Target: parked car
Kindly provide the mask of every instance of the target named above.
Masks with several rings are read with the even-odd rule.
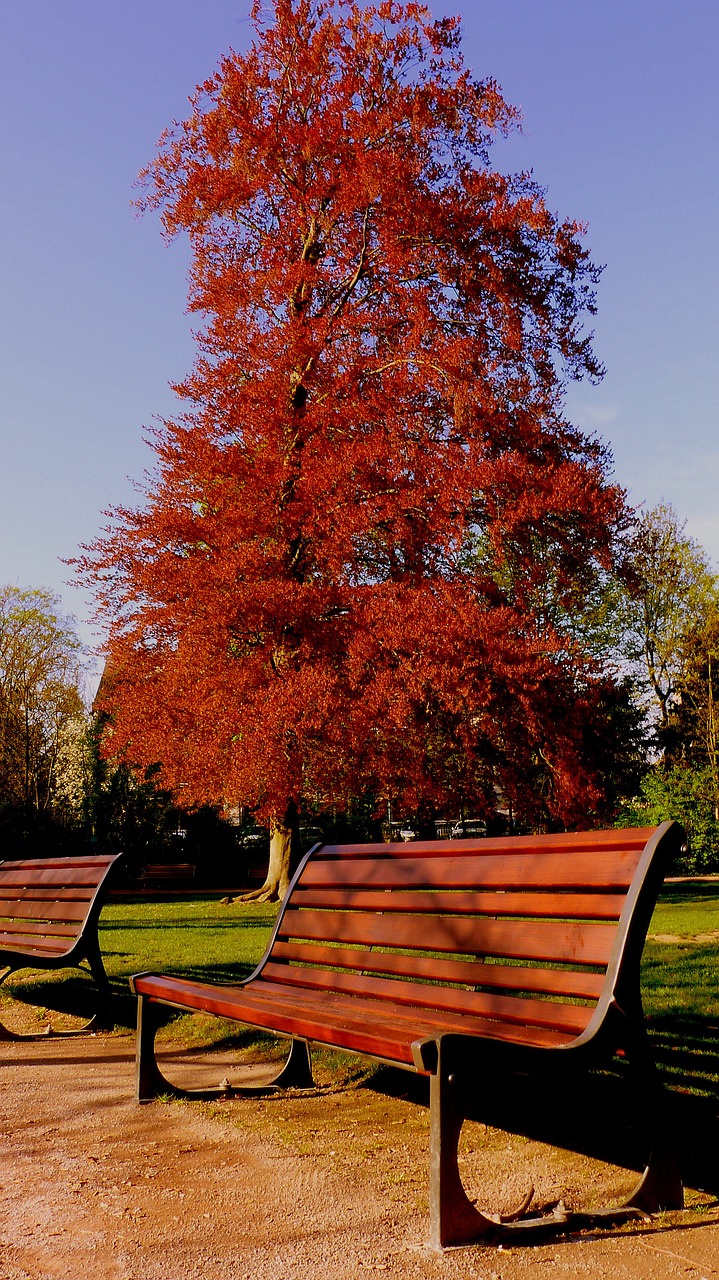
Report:
[[[470,838],[484,838],[487,834],[487,829],[486,822],[482,820],[474,818],[470,818],[463,820],[459,820],[452,828],[449,839]]]

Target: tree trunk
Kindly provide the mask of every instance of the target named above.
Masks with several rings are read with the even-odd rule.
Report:
[[[290,801],[283,818],[272,823],[270,829],[270,848],[268,872],[263,885],[258,889],[238,896],[235,901],[281,902],[286,895],[293,874],[299,862],[299,817],[297,807],[294,801]]]

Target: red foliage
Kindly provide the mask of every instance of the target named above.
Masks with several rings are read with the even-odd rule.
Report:
[[[570,823],[599,800],[585,745],[597,692],[584,657],[547,617],[571,606],[607,560],[625,508],[602,449],[562,418],[565,378],[600,374],[581,326],[597,281],[575,223],[558,221],[528,175],[504,176],[488,163],[492,137],[516,124],[495,83],[475,81],[462,64],[456,20],[433,22],[423,5],[387,2],[365,7],[348,0],[274,0],[274,20],[264,24],[265,3],[253,5],[255,43],[246,55],[229,54],[193,98],[190,117],[165,135],[144,178],[144,207],[160,209],[167,236],[187,231],[193,248],[189,307],[201,317],[198,359],[180,391],[188,410],[154,435],[158,465],[143,508],[114,512],[113,526],[82,562],[110,625],[112,744],[143,764],[160,759],[168,786],[184,785],[183,802],[241,801],[269,820],[304,795],[331,806],[364,789],[419,803],[491,805],[498,782],[525,813]]]

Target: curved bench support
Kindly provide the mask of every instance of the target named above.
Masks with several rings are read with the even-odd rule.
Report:
[[[622,1204],[593,1210],[569,1210],[561,1200],[548,1212],[527,1215],[533,1196],[533,1187],[515,1211],[503,1214],[483,1212],[468,1197],[462,1182],[458,1164],[458,1145],[465,1114],[462,1096],[462,1080],[453,1072],[449,1047],[440,1041],[437,1046],[437,1071],[430,1076],[430,1244],[436,1249],[482,1241],[525,1240],[530,1236],[560,1235],[572,1230],[645,1218],[653,1213],[683,1207],[683,1186],[676,1156],[670,1142],[657,1138],[648,1163],[636,1187]],[[657,1132],[657,1121],[664,1115],[663,1090],[653,1062],[646,1055],[646,1046],[641,1046],[636,1083],[641,1094],[640,1120],[646,1139],[649,1125]]]
[[[645,1213],[653,1213],[671,1209],[681,1209],[684,1205],[684,1189],[675,1144],[673,1138],[671,1117],[668,1113],[667,1094],[659,1075],[643,1022],[637,1019],[628,1025],[628,1055],[635,1114],[638,1118],[644,1149],[650,1153],[645,1170],[626,1202],[627,1207],[635,1207]]]
[[[112,1029],[114,1022],[109,1014],[110,996],[109,984],[98,948],[98,956],[88,961],[92,975],[100,992],[99,1008],[86,1023],[79,1027],[65,1030],[58,1030],[49,1025],[43,1031],[21,1033],[13,1031],[0,1022],[0,1041],[36,1041],[51,1038],[65,1038]],[[32,967],[18,965],[7,969],[0,979],[0,985],[14,973],[18,972],[24,967]],[[86,973],[84,967],[78,964],[77,968]]]
[[[226,1079],[214,1088],[183,1089],[167,1080],[157,1064],[155,1048],[155,1039],[159,1025],[158,1005],[143,996],[138,996],[137,1052],[136,1057],[136,1102],[143,1103],[151,1101],[159,1096],[167,1096],[208,1100],[238,1096],[257,1096],[281,1089],[294,1088],[314,1088],[309,1044],[304,1040],[292,1039],[287,1059],[273,1079],[254,1086],[233,1085]]]

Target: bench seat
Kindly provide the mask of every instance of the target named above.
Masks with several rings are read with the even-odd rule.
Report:
[[[423,1074],[431,1074],[428,1068],[414,1059],[412,1047],[418,1040],[433,1039],[449,1032],[534,1046],[567,1045],[588,1024],[592,1009],[568,1005],[562,1007],[562,1019],[566,1021],[566,1031],[556,1030],[556,1015],[543,1015],[553,1026],[542,1026],[542,1001],[521,1001],[522,1009],[531,1005],[533,1022],[521,1022],[521,1009],[512,1010],[512,1021],[493,1020],[491,1007],[484,1008],[480,996],[476,1014],[404,1002],[390,1009],[385,1000],[334,992],[328,987],[302,987],[299,976],[291,983],[258,980],[248,987],[223,986],[156,975],[136,978],[136,989],[148,998],[183,1009],[207,1012],[268,1031],[371,1056],[378,1059],[419,1070]],[[454,989],[447,989],[450,998],[446,1003],[453,1004]],[[472,993],[456,992],[459,997]]]

